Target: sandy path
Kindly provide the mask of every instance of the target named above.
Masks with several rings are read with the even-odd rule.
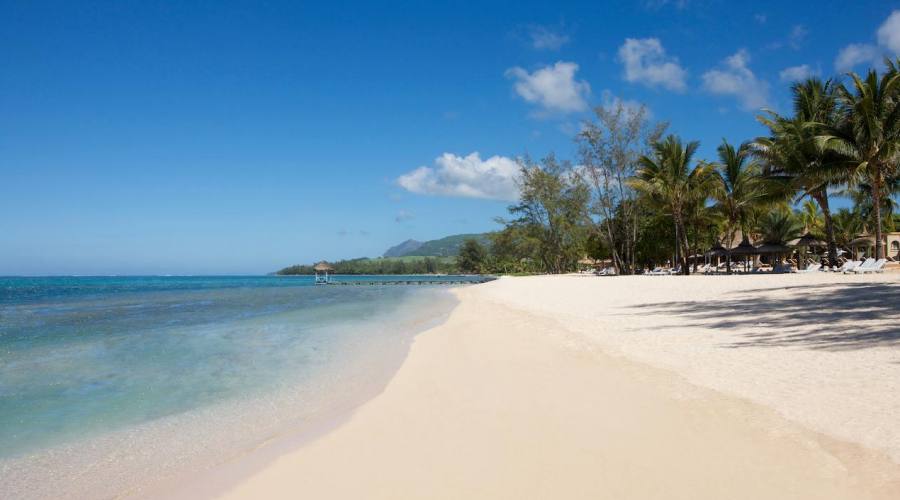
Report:
[[[280,455],[221,493],[226,498],[865,498],[900,498],[900,469],[883,454],[809,429],[783,417],[781,411],[696,385],[697,375],[684,372],[690,383],[676,373],[605,353],[606,349],[644,360],[679,358],[678,340],[658,340],[686,318],[675,310],[627,312],[634,315],[598,324],[598,316],[625,313],[629,296],[646,305],[648,296],[670,287],[748,289],[731,278],[712,284],[695,285],[703,278],[638,283],[635,278],[612,280],[560,278],[511,279],[460,290],[461,303],[446,323],[418,336],[408,358],[382,394],[365,404],[336,429],[303,446]],[[690,360],[719,364],[717,350],[740,350],[721,346],[721,338],[707,341],[712,347]],[[614,336],[645,332],[647,345],[629,344]],[[745,376],[741,364],[716,373],[741,381]],[[830,413],[837,408],[805,408],[806,413]],[[780,346],[768,348],[803,352],[803,348]],[[711,290],[709,296],[723,298],[724,290]],[[829,366],[820,366],[818,376],[828,376]],[[615,326],[611,339],[597,340]],[[200,484],[185,491],[205,492]],[[698,330],[724,327],[693,325]],[[882,428],[899,425],[879,420]],[[896,349],[888,344],[871,349]],[[515,308],[530,307],[534,315]],[[781,385],[791,378],[780,374]]]

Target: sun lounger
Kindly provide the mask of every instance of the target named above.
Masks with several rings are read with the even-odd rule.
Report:
[[[594,273],[598,276],[615,276],[616,272],[614,267],[608,267]]]
[[[886,263],[886,259],[879,259],[870,266],[866,267],[860,266],[853,271],[859,274],[873,272],[883,272]]]
[[[819,271],[822,266],[823,265],[816,263],[818,264],[813,264],[807,267],[806,269],[802,270],[798,270],[795,272],[800,273],[810,273]]]
[[[844,263],[844,265],[837,271],[847,274],[852,272],[861,265],[863,264],[862,262],[857,260],[858,261],[849,261]]]
[[[859,272],[860,270],[864,270],[872,267],[875,263],[875,258],[867,258],[866,260],[849,272],[845,271],[845,273],[854,272]]]

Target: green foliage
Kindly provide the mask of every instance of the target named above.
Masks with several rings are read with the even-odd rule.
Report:
[[[427,241],[423,243],[416,249],[402,254],[405,256],[427,256],[431,257],[446,256],[454,256],[459,253],[463,245],[467,240],[472,239],[483,245],[488,245],[488,236],[485,234],[460,234],[450,236],[435,240]]]
[[[849,249],[851,241],[858,235],[866,231],[863,217],[858,210],[851,210],[843,208],[835,213],[833,218],[835,238],[838,246],[845,249]]]
[[[539,272],[541,268],[532,257],[537,254],[538,244],[537,240],[528,235],[522,227],[515,225],[508,225],[501,230],[489,234],[490,246],[490,257],[489,264],[491,272],[507,274],[525,274]]]
[[[888,185],[891,179],[897,175],[900,152],[900,71],[894,61],[886,60],[887,68],[880,76],[875,69],[870,69],[864,78],[854,72],[849,75],[852,82],[850,89],[843,85],[837,88],[840,119],[836,125],[827,128],[818,140],[827,150],[841,157],[846,165],[847,182],[851,185],[865,183],[871,188],[871,195],[876,257],[883,258],[885,254],[882,237],[883,229],[883,203],[890,195]]]
[[[756,233],[761,241],[769,244],[784,245],[791,240],[798,238],[802,235],[803,230],[803,226],[793,212],[785,207],[767,212],[760,217],[757,221]]]
[[[610,259],[620,273],[675,260],[688,272],[688,256],[702,253],[715,243],[733,244],[738,230],[763,242],[783,245],[807,232],[827,241],[832,263],[836,263],[837,248],[849,249],[849,243],[863,232],[874,231],[881,246],[881,233],[900,227],[900,208],[894,199],[900,192],[900,58],[881,75],[871,69],[864,78],[852,73],[850,88],[814,78],[792,85],[793,109],[789,117],[768,111],[758,120],[768,128],[768,135],[736,147],[723,140],[715,162],[695,161],[698,142],[684,142],[674,134],[659,140],[667,125],[650,125],[643,110],[626,110],[622,105],[596,109],[597,122],[587,122],[577,138],[581,164],[577,169],[551,155],[537,163],[526,157],[520,161],[520,200],[508,208],[510,220],[498,219],[502,229],[485,235],[456,235],[424,243],[409,241],[402,244],[406,257],[339,261],[333,265],[342,274],[386,274],[467,272],[518,274],[567,272],[575,269],[580,258]],[[850,198],[854,208],[831,212],[829,199],[836,191]],[[313,274],[312,266],[291,266],[278,274]]]
[[[552,154],[537,164],[526,158],[521,161],[521,195],[519,203],[509,207],[509,213],[516,218],[505,222],[506,226],[514,229],[516,236],[528,252],[528,257],[540,264],[540,270],[550,273],[561,273],[574,270],[577,262],[583,255],[585,242],[589,232],[590,221],[588,207],[590,193],[587,185],[572,169],[570,164],[558,162]]]
[[[690,246],[687,230],[687,219],[693,214],[697,214],[702,207],[713,189],[713,180],[711,167],[703,164],[693,164],[693,157],[700,143],[695,141],[684,144],[678,136],[669,135],[661,142],[655,143],[653,154],[641,157],[639,167],[632,181],[634,188],[644,195],[648,202],[667,212],[671,215],[675,231],[676,247],[683,273],[688,274],[687,256],[690,255]]]
[[[579,146],[580,160],[584,174],[591,187],[591,214],[599,218],[590,236],[602,243],[604,258],[610,258],[618,274],[632,274],[637,266],[637,250],[639,229],[643,222],[639,217],[640,204],[636,193],[629,183],[639,165],[640,157],[649,153],[668,127],[668,123],[654,123],[648,118],[649,114],[644,106],[633,107],[619,101],[612,105],[595,107],[595,118],[582,124],[582,129],[576,139]],[[589,249],[589,255],[595,250]]]
[[[454,274],[459,272],[455,257],[434,258],[430,257],[397,257],[395,258],[379,258],[375,259],[363,258],[337,261],[331,265],[335,268],[335,274],[357,275],[414,274]],[[312,265],[293,265],[277,271],[277,275],[311,275],[315,273]]]
[[[473,238],[470,238],[465,240],[460,249],[457,258],[457,265],[460,271],[464,273],[468,273],[477,274],[482,273],[488,268],[488,253],[483,245]]]

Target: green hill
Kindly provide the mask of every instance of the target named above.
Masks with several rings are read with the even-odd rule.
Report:
[[[443,257],[456,256],[464,241],[468,239],[475,239],[487,246],[489,243],[487,234],[461,234],[448,236],[440,239],[427,241],[420,244],[417,248],[404,252],[399,256],[438,257]]]
[[[409,254],[409,253],[418,249],[424,243],[410,239],[388,249],[383,255],[383,257],[397,257]]]

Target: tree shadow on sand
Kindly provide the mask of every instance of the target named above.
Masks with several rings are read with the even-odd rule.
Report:
[[[724,345],[732,348],[756,346],[793,346],[829,350],[849,350],[900,345],[900,285],[888,283],[844,283],[837,285],[806,285],[781,288],[790,292],[786,297],[771,298],[771,289],[743,290],[711,300],[699,301],[680,301],[641,305],[634,307],[641,314],[665,313],[673,315],[681,320],[676,327],[700,327],[716,329],[745,329],[740,340]]]

